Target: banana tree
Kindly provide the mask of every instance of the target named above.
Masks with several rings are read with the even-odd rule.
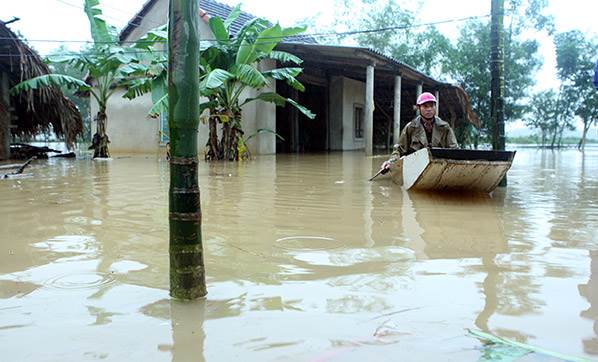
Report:
[[[49,62],[65,63],[82,71],[87,74],[86,82],[70,76],[58,74],[50,74],[34,78],[21,82],[11,89],[11,93],[15,94],[27,90],[50,86],[66,87],[73,88],[94,98],[98,105],[98,111],[95,117],[97,127],[90,148],[94,150],[94,158],[105,158],[110,157],[108,146],[110,141],[106,132],[107,124],[106,108],[109,99],[115,92],[119,86],[129,86],[133,80],[130,76],[141,68],[145,69],[141,58],[136,50],[119,46],[117,33],[115,28],[109,25],[101,18],[103,12],[98,8],[100,0],[84,0],[84,10],[89,20],[91,33],[94,43],[92,49],[86,53],[51,57]]]
[[[277,80],[284,81],[295,90],[304,91],[304,86],[297,80],[297,76],[302,72],[301,59],[289,53],[274,50],[277,44],[287,37],[299,34],[306,29],[302,27],[284,28],[277,24],[273,25],[262,19],[255,19],[247,23],[235,34],[231,36],[230,27],[241,11],[238,5],[224,21],[216,16],[209,19],[209,26],[217,40],[201,51],[201,66],[203,73],[200,88],[208,101],[203,103],[201,107],[210,109],[210,115],[206,117],[209,124],[209,139],[207,145],[206,159],[217,160],[237,160],[249,154],[245,144],[241,109],[247,104],[258,100],[273,103],[279,106],[290,104],[312,120],[316,115],[292,99],[283,97],[275,92],[263,92],[254,97],[246,96],[248,89],[261,90]],[[258,69],[258,63],[271,59],[277,64],[291,65],[264,71]],[[219,123],[222,133],[219,142],[217,132]]]
[[[225,20],[218,17],[209,18],[209,26],[215,37],[215,41],[202,43],[200,58],[200,92],[204,101],[199,107],[200,113],[209,109],[209,115],[202,117],[202,122],[209,124],[209,137],[206,146],[206,160],[236,160],[249,154],[245,142],[249,137],[243,138],[242,107],[251,102],[262,101],[273,103],[278,106],[289,104],[295,107],[309,118],[313,119],[316,115],[292,99],[283,97],[275,92],[263,92],[254,97],[248,97],[246,90],[253,89],[260,91],[277,80],[284,81],[297,91],[304,91],[304,86],[297,80],[297,76],[302,72],[301,59],[289,53],[274,50],[275,46],[285,38],[302,33],[306,28],[282,28],[279,24],[273,25],[263,19],[256,18],[248,22],[233,36],[230,32],[230,27],[240,14],[240,6],[236,6]],[[159,74],[158,58],[154,58],[154,65],[146,69],[138,68],[135,87],[130,88],[128,96],[132,98],[151,90],[154,104],[149,114],[155,116],[162,112],[168,112],[168,96],[165,85],[166,81],[165,71]],[[166,27],[160,27],[151,31],[137,42],[135,46],[147,52],[155,51],[157,46],[166,42]],[[292,65],[265,71],[258,70],[258,64],[266,60],[272,60],[278,64]],[[261,129],[257,132],[275,132],[268,129]],[[222,134],[218,140],[218,131]]]

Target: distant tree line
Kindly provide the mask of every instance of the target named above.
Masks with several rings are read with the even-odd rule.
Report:
[[[523,120],[529,127],[539,130],[541,144],[556,147],[562,146],[564,131],[574,129],[576,119],[580,119],[584,127],[578,146],[582,150],[589,128],[598,123],[598,94],[592,85],[595,58],[598,53],[598,39],[589,37],[577,30],[556,34],[553,17],[546,14],[547,0],[506,0],[505,35],[505,121]],[[360,33],[349,40],[362,46],[374,48],[440,80],[455,82],[461,85],[469,95],[474,109],[482,121],[482,127],[478,130],[468,123],[455,131],[461,144],[476,147],[482,143],[490,143],[493,127],[490,121],[490,18],[472,19],[461,23],[456,41],[452,42],[434,26],[418,27],[418,13],[402,8],[396,0],[337,0],[337,7],[348,9],[360,8],[358,13],[366,15],[355,17],[355,11],[344,14],[341,10],[333,29],[377,29],[401,26],[405,30]],[[552,38],[556,49],[557,65],[557,76],[560,82],[560,88],[533,93],[532,88],[536,81],[536,74],[542,64],[538,41],[528,36],[530,30],[536,32],[544,32]],[[348,40],[343,38],[333,38],[328,43],[339,43]],[[312,20],[306,25],[313,25],[317,22]]]

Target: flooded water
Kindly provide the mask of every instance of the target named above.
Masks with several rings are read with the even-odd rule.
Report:
[[[439,360],[476,361],[484,358],[483,344],[466,330],[480,330],[568,355],[598,360],[598,148],[582,153],[572,150],[557,152],[519,149],[509,176],[509,186],[485,197],[408,193],[385,178],[367,182],[384,158],[367,158],[360,152],[323,155],[278,155],[238,164],[200,164],[200,177],[204,243],[209,294],[205,300],[189,303],[171,301],[168,294],[168,163],[153,157],[116,158],[112,161],[70,160],[38,161],[25,170],[34,177],[0,181],[0,360],[17,361],[149,360],[154,361],[374,361],[391,360],[426,361]]]

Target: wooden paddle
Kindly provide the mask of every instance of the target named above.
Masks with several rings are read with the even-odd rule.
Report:
[[[382,174],[383,175],[389,172],[391,170],[388,168],[381,168],[376,174],[369,179],[369,181],[371,181],[375,179],[378,176]]]

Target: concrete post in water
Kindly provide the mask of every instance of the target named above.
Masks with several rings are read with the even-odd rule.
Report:
[[[504,77],[503,32],[504,4],[504,0],[492,0],[491,5],[491,30],[490,34],[491,50],[490,68],[491,74],[491,122],[493,129],[493,139],[492,137],[493,150],[505,150],[504,111],[504,86],[505,82]],[[501,181],[500,186],[506,186],[506,177]]]
[[[365,143],[365,152],[368,156],[373,154],[373,123],[374,101],[374,65],[367,65],[366,82],[366,91],[364,123]]]
[[[402,77],[399,73],[399,75],[395,76],[394,89],[394,102],[393,123],[394,121],[393,130],[393,145],[399,143],[399,139],[401,127],[401,95]]]
[[[198,170],[197,141],[199,121],[199,47],[198,0],[170,0],[169,6],[168,49],[168,65],[169,123],[171,148],[169,202],[169,221],[170,241],[169,245],[170,263],[170,294],[174,299],[192,300],[207,295],[205,279],[201,227],[200,191],[198,181]]]

